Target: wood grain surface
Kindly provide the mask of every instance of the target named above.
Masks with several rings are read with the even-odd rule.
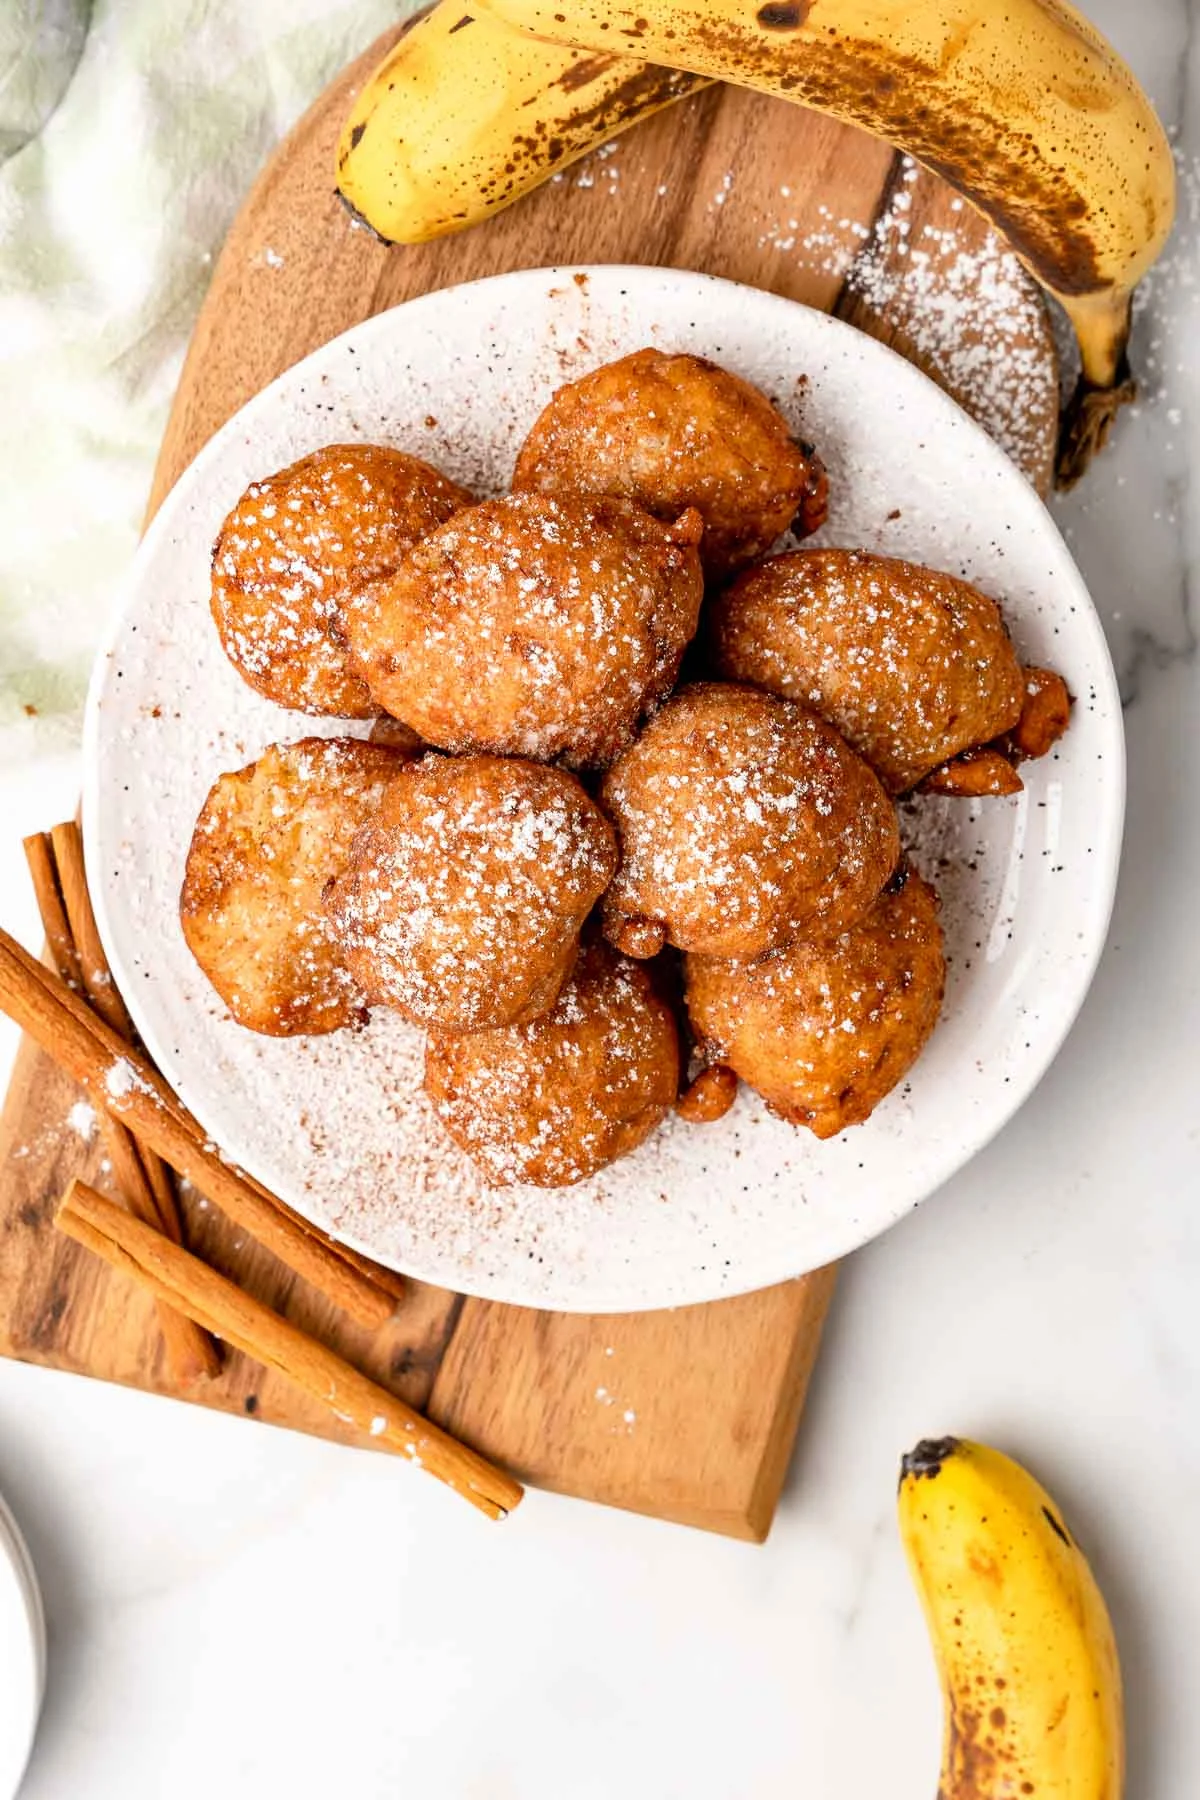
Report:
[[[943,358],[918,327],[929,288],[907,286],[898,263],[894,294],[872,300],[846,276],[866,245],[883,268],[900,240],[875,228],[902,188],[907,240],[953,231],[959,284],[963,253],[984,242],[985,229],[932,177],[905,178],[888,147],[816,115],[736,89],[714,88],[657,117],[481,228],[422,247],[387,248],[350,220],[332,192],[333,144],[351,93],[396,33],[382,39],[325,93],[269,162],[231,229],[193,337],[152,486],[150,513],[213,431],[273,377],[332,336],[376,312],[432,289],[514,268],[585,261],[654,263],[707,270],[838,312],[915,359],[990,422],[977,394],[961,389],[962,343]],[[201,1255],[463,1438],[533,1484],[752,1540],[765,1537],[778,1501],[835,1277],[831,1269],[745,1297],[658,1313],[584,1318],[485,1303],[412,1282],[392,1324],[374,1335],[358,1329],[185,1189],[189,1241]],[[27,1044],[22,1046],[0,1126],[0,1353],[171,1395],[151,1304],[50,1229],[52,1207],[73,1175],[105,1187],[100,1146],[66,1123],[78,1092]],[[223,1376],[188,1398],[220,1409],[358,1444],[364,1440],[274,1377],[233,1356]],[[1017,409],[1046,408],[1057,381],[1050,330],[1031,289],[1011,370],[992,368],[986,391]],[[1023,462],[1038,487],[1048,486],[1054,440],[1053,406]],[[987,335],[987,297],[962,312],[965,331]]]

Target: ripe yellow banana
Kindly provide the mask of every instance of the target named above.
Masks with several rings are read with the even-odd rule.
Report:
[[[467,10],[461,0],[443,0],[409,30],[367,80],[343,128],[337,151],[337,188],[343,198],[379,235],[390,242],[416,243],[475,224],[503,208],[565,166],[652,113],[708,83],[703,76],[646,64],[630,57],[541,43],[487,15]]]
[[[763,91],[820,110],[886,139],[941,175],[996,224],[1039,282],[1060,300],[1076,329],[1088,388],[1111,391],[1124,381],[1131,294],[1167,240],[1174,213],[1174,168],[1167,137],[1148,99],[1110,45],[1064,0],[480,0],[487,10],[548,41],[599,51],[614,49]],[[1106,421],[1096,415],[1090,429],[1102,439]]]
[[[981,1444],[949,1438],[922,1442],[903,1459],[899,1499],[901,1533],[932,1637],[946,1704],[940,1800],[1120,1800],[1124,1775],[1124,1742],[1120,1674],[1109,1615],[1089,1567],[1045,1490],[1013,1460]]]

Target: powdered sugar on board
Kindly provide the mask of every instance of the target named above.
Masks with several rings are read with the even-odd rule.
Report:
[[[904,158],[891,198],[847,275],[847,295],[861,312],[887,320],[924,369],[935,376],[1043,491],[1049,483],[1059,404],[1059,383],[1049,319],[1036,285],[1001,238],[981,225],[961,198],[949,202],[953,222],[944,225],[913,216],[913,195],[923,174],[911,158]]]
[[[1006,244],[959,198],[946,200],[943,189],[910,158],[902,157],[886,203],[870,227],[818,204],[816,225],[802,228],[786,184],[778,189],[776,217],[763,221],[758,246],[770,246],[798,266],[833,276],[845,284],[839,310],[866,328],[878,321],[1000,444],[1041,492],[1049,487],[1059,401],[1059,382],[1050,320],[1038,288]],[[923,216],[930,199],[936,208],[936,219]]]
[[[139,554],[121,619],[98,669],[89,708],[85,816],[88,854],[108,953],[153,1056],[217,1142],[287,1200],[374,1256],[443,1285],[528,1304],[594,1311],[689,1303],[774,1282],[834,1258],[881,1231],[954,1170],[1010,1116],[1050,1060],[1085,991],[1103,939],[1115,870],[1122,804],[1121,722],[1103,639],[1075,568],[1029,484],[940,391],[885,349],[836,321],[775,297],[678,271],[617,268],[527,272],[439,293],[365,323],[292,370],[236,417],[203,453],[165,503]],[[631,1157],[572,1190],[489,1190],[441,1134],[420,1089],[422,1040],[394,1016],[379,1012],[365,1030],[305,1041],[256,1038],[227,1019],[184,946],[175,909],[192,824],[213,777],[256,756],[267,743],[346,727],[278,710],[245,687],[224,660],[208,613],[208,553],[220,520],[249,481],[328,441],[377,438],[431,459],[456,480],[487,493],[505,485],[519,441],[557,383],[647,343],[708,354],[766,389],[831,466],[832,515],[821,539],[911,555],[974,580],[1002,601],[1024,656],[1062,668],[1078,701],[1072,728],[1052,759],[1030,768],[1025,799],[979,806],[927,801],[904,819],[919,864],[942,888],[951,972],[946,1015],[910,1081],[864,1126],[824,1145],[778,1122],[745,1092],[726,1119],[701,1129],[673,1121]]]

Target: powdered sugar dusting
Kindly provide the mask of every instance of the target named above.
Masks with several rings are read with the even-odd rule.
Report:
[[[108,1098],[118,1104],[135,1093],[152,1096],[154,1091],[132,1063],[122,1057],[110,1065],[105,1074],[104,1089]]]
[[[433,743],[450,750],[476,747],[587,766],[607,761],[631,738],[640,714],[669,689],[698,616],[703,584],[695,544],[702,527],[695,513],[675,529],[619,498],[522,492],[466,509],[423,541],[374,608],[346,616],[348,635],[376,699]]]
[[[677,1029],[646,968],[615,953],[600,940],[586,944],[568,984],[552,1009],[513,1030],[431,1039],[426,1056],[425,1087],[440,1121],[489,1179],[502,1186],[525,1181],[546,1185],[572,1185],[639,1145],[653,1132],[676,1097],[679,1069]]]
[[[518,275],[437,294],[368,322],[297,367],[229,424],[169,496],[140,552],[126,609],[92,696],[85,808],[87,848],[108,955],[153,1056],[213,1137],[288,1201],[381,1259],[456,1288],[581,1311],[681,1304],[772,1282],[841,1254],[902,1214],[999,1125],[1046,1063],[1088,980],[1106,920],[1120,811],[1120,736],[1104,647],[1075,571],[1030,491],[941,394],[881,349],[843,326],[774,298],[676,271],[591,269],[582,287],[569,270]],[[793,429],[818,444],[830,467],[832,512],[822,538],[915,557],[968,577],[1001,602],[1024,659],[1062,669],[1077,699],[1071,730],[1046,763],[1029,765],[1026,842],[1016,849],[1013,803],[922,802],[916,858],[941,888],[951,970],[946,1012],[905,1093],[893,1094],[867,1124],[823,1145],[775,1120],[746,1092],[723,1120],[700,1129],[673,1118],[632,1155],[574,1189],[490,1189],[441,1133],[421,1092],[422,1034],[381,1010],[364,1030],[280,1042],[252,1035],[230,1022],[185,949],[175,912],[185,848],[211,781],[279,739],[341,735],[345,725],[292,715],[256,696],[227,665],[208,615],[207,554],[219,522],[250,481],[325,442],[379,439],[427,458],[463,484],[494,493],[506,483],[520,439],[558,382],[649,342],[713,357],[777,397]],[[1012,863],[1019,872],[1010,941],[994,964],[981,955]]]
[[[378,814],[356,840],[349,866],[328,892],[326,902],[343,954],[373,1002],[396,1005],[411,1019],[446,1031],[505,1025],[552,1002],[569,968],[579,928],[614,872],[617,850],[610,825],[578,783],[564,771],[491,756],[456,758],[428,755],[406,769],[391,783]]]
[[[950,202],[951,224],[934,224],[916,217],[915,196],[926,177],[912,158],[904,157],[887,203],[870,228],[819,203],[816,224],[805,227],[789,208],[790,192],[781,186],[774,215],[760,231],[759,248],[771,247],[795,263],[844,283],[851,316],[867,324],[877,319],[896,331],[914,356],[1005,449],[1031,481],[1043,489],[1049,484],[1049,460],[1056,433],[1059,393],[1048,322],[1039,289],[1001,238],[991,231],[981,235],[977,219],[960,198]]]
[[[788,701],[718,683],[700,683],[679,689],[607,777],[602,792],[622,838],[622,865],[605,901],[607,915],[665,922],[671,943],[713,955],[760,955],[818,919],[836,931],[864,910],[893,870],[897,848],[892,811],[880,787],[823,719]]]
[[[68,1113],[66,1122],[69,1129],[85,1143],[90,1142],[96,1130],[97,1116],[93,1107],[85,1100],[79,1100],[73,1104]]]
[[[340,612],[386,581],[407,549],[470,497],[418,461],[384,448],[353,444],[324,447],[289,467],[252,481],[221,525],[212,557],[212,605],[227,653],[246,679],[269,699],[309,711],[363,718],[378,710],[348,662],[340,631]]]
[[[967,412],[988,430],[1035,484],[1047,485],[1049,452],[1055,440],[1059,400],[1057,373],[1049,347],[1049,328],[1038,289],[1005,243],[994,231],[965,245],[957,228],[926,223],[910,225],[911,193],[922,172],[907,156],[890,204],[876,222],[869,241],[848,274],[848,292],[898,329],[924,367],[937,376]],[[961,217],[966,203],[959,199],[950,204]]]

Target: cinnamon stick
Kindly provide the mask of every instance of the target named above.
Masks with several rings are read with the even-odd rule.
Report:
[[[99,933],[87,885],[81,833],[74,820],[54,826],[49,835],[69,929],[78,957],[83,989],[91,1005],[128,1044],[137,1041],[134,1024],[115,985]],[[170,1172],[155,1152],[142,1145],[139,1155],[164,1231],[177,1242],[183,1242],[183,1222]]]
[[[67,918],[50,837],[48,833],[35,833],[23,839],[23,846],[47,943],[56,969],[62,980],[75,989],[82,988],[82,970]]]
[[[56,1220],[60,1229],[252,1359],[279,1372],[366,1435],[375,1445],[406,1457],[448,1485],[491,1519],[502,1519],[518,1505],[524,1492],[520,1484],[231,1282],[86,1185],[75,1180],[65,1194]]]
[[[73,820],[52,827],[50,837],[68,922],[78,954],[85,993],[98,1013],[126,1042],[133,1042],[136,1035],[133,1022],[114,983],[100,937],[87,885],[81,831]]]
[[[157,1304],[157,1314],[168,1364],[175,1380],[185,1387],[202,1380],[213,1379],[221,1373],[222,1361],[219,1348],[210,1335],[190,1318],[160,1300]],[[162,1232],[161,1217],[134,1139],[119,1121],[101,1113],[100,1124],[115,1183],[128,1204],[131,1214],[152,1229]]]
[[[245,1182],[282,1213],[298,1229],[330,1247],[335,1254],[355,1268],[367,1279],[392,1296],[397,1303],[406,1297],[405,1278],[397,1272],[387,1268],[338,1239],[332,1238],[281,1200],[253,1178],[243,1172]]]
[[[395,1312],[394,1296],[271,1202],[203,1138],[197,1125],[158,1073],[135,1048],[128,1045],[75,994],[0,929],[0,1007],[86,1090],[99,1109],[114,1115],[249,1234],[336,1305],[367,1326],[379,1327]]]
[[[70,933],[78,949],[82,983],[92,1005],[127,1042],[136,1042],[136,1030],[112,977],[91,902],[81,832],[73,819],[52,827],[49,838]],[[333,1239],[296,1213],[256,1181],[244,1175],[247,1184],[256,1189],[265,1200],[286,1213],[298,1228],[321,1241],[397,1302],[404,1297],[404,1279]],[[163,1227],[176,1242],[184,1241],[176,1196],[169,1172],[159,1156],[142,1146],[142,1159],[161,1211],[173,1213],[179,1228]]]
[[[62,980],[73,974],[77,982],[90,987],[85,959],[78,954],[78,940],[59,884],[61,865],[55,853],[53,836],[38,834],[24,842],[49,951]],[[153,1187],[136,1141],[119,1121],[103,1111],[99,1113],[99,1126],[117,1187],[136,1216],[181,1241],[182,1231],[174,1191],[167,1176],[165,1206]],[[222,1367],[219,1351],[211,1337],[191,1320],[160,1302],[157,1309],[165,1354],[174,1379],[184,1386],[215,1377]]]

